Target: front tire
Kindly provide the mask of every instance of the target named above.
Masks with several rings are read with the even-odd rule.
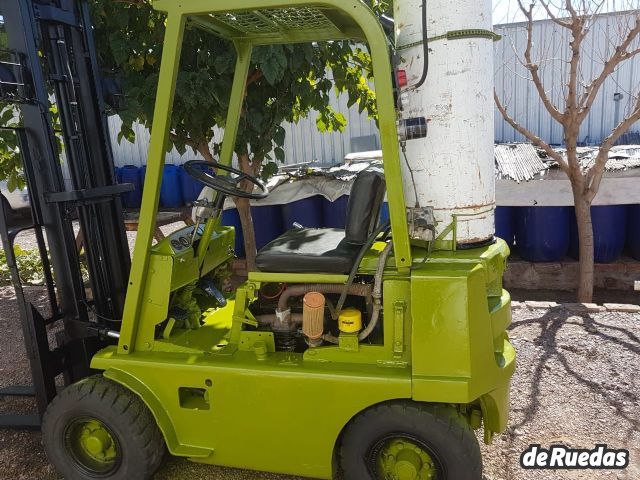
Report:
[[[405,401],[378,405],[360,414],[347,426],[342,439],[340,454],[341,467],[345,480],[482,480],[482,459],[477,439],[464,417],[452,405],[424,404]]]
[[[98,375],[86,378],[64,389],[49,406],[44,416],[42,427],[44,444],[47,455],[59,474],[67,480],[84,479],[107,479],[112,480],[149,479],[160,465],[165,451],[164,440],[151,413],[139,397],[119,384]]]

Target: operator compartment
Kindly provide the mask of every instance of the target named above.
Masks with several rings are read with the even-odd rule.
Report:
[[[232,349],[255,351],[256,342],[266,342],[266,351],[305,354],[309,350],[321,360],[325,351],[338,351],[339,355],[374,347],[380,353],[383,346],[392,343],[392,338],[385,338],[383,298],[383,275],[393,253],[389,224],[380,225],[379,216],[385,192],[385,181],[381,170],[369,167],[357,175],[350,193],[345,228],[293,228],[271,242],[258,252],[256,263],[260,271],[250,272],[248,281],[231,296],[230,275],[230,261],[232,257],[233,228],[216,227],[201,272],[196,254],[203,228],[197,228],[192,242],[194,226],[179,230],[153,248],[152,258],[172,258],[171,298],[165,314],[155,331],[155,341],[172,343],[173,348],[223,353],[227,345],[235,345]]]

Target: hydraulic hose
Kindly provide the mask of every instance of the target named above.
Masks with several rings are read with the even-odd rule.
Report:
[[[424,83],[427,77],[429,69],[429,54],[427,34],[428,34],[427,27],[427,0],[423,0],[422,5],[422,24],[423,46],[423,70],[422,75],[420,79],[413,87],[415,89],[420,88]]]
[[[341,311],[347,296],[349,294],[349,290],[352,285],[359,268],[361,262],[365,255],[381,233],[387,234],[391,229],[390,221],[379,226],[374,230],[360,250],[352,268],[345,286],[341,287],[340,296],[336,308],[336,315],[339,315]]]
[[[381,300],[382,294],[382,281],[386,264],[388,257],[392,250],[392,241],[387,243],[387,244],[381,254],[377,266],[376,273],[374,279],[374,287],[372,296],[374,304],[371,317],[366,328],[359,333],[358,340],[363,341],[371,334],[378,324],[380,313],[382,306]]]

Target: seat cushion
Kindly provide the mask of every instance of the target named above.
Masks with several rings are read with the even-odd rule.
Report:
[[[363,245],[374,230],[378,221],[379,215],[385,192],[386,186],[384,177],[381,171],[370,168],[359,173],[351,189],[347,208],[346,219],[345,238],[351,243]]]
[[[259,270],[266,272],[299,273],[330,273],[347,274],[351,269],[361,246],[348,243],[345,239],[345,231],[341,229],[323,228],[324,229],[303,228],[301,229],[292,229],[271,242],[261,249],[256,258],[256,264]]]

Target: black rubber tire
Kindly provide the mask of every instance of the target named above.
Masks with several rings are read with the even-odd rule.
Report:
[[[368,459],[374,446],[384,438],[395,435],[409,437],[418,441],[428,449],[433,460],[439,465],[440,469],[437,480],[482,480],[482,460],[479,445],[474,433],[466,421],[453,406],[442,404],[424,404],[408,401],[383,404],[373,407],[354,418],[344,431],[340,449],[340,462],[343,478],[347,480],[385,480],[374,475],[368,466]]]
[[[100,375],[96,375],[82,380],[66,388],[54,398],[43,418],[42,428],[44,445],[48,458],[55,467],[58,473],[68,480],[96,478],[114,480],[149,479],[161,464],[165,451],[164,439],[150,411],[138,396],[122,386]],[[66,448],[65,433],[69,424],[75,419],[87,416],[99,420],[109,429],[117,441],[121,454],[115,468],[106,474],[91,474],[82,469]]]

